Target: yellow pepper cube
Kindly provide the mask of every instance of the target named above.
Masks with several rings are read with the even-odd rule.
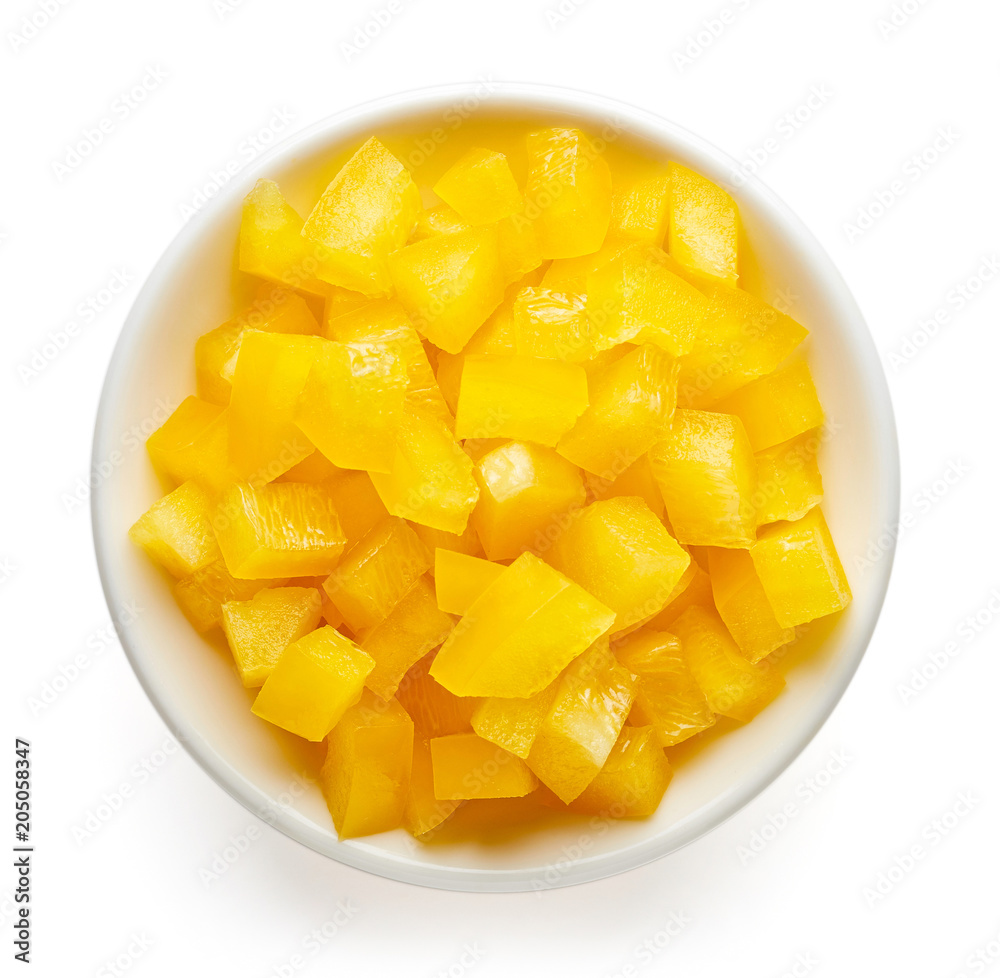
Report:
[[[415,532],[430,550],[443,549],[470,556],[477,557],[482,556],[484,552],[477,534],[470,521],[462,535],[439,530],[419,524],[412,524]]]
[[[248,600],[228,601],[222,607],[222,627],[233,655],[243,684],[248,688],[261,686],[287,646],[315,629],[320,622],[322,601],[320,592],[314,588],[299,587],[263,588]]]
[[[177,578],[187,577],[204,568],[221,556],[212,525],[212,504],[206,492],[194,482],[186,482],[157,501],[129,530],[129,538],[139,546],[155,561]]]
[[[433,237],[410,245],[390,256],[389,265],[397,296],[419,333],[446,352],[458,353],[502,301],[504,290],[503,272],[500,262],[496,229],[491,226]]]
[[[334,334],[334,325],[340,317],[358,310],[372,303],[373,300],[361,293],[335,286],[328,286],[328,290],[324,304],[321,333],[328,338],[337,338]]]
[[[430,653],[420,660],[409,669],[398,686],[396,697],[413,720],[417,735],[425,739],[457,733],[472,731],[472,716],[483,700],[476,697],[457,697],[441,685],[428,674],[435,654]]]
[[[323,486],[295,483],[274,483],[257,488],[239,482],[226,490],[220,498],[214,518],[217,539],[229,572],[237,578],[312,576],[331,573],[337,564],[346,542],[331,495]]]
[[[269,482],[311,454],[314,448],[295,423],[297,405],[313,365],[322,355],[328,341],[312,336],[292,336],[249,330],[243,335],[233,378],[229,415],[229,456],[241,479],[256,484]]]
[[[243,580],[234,578],[228,571],[222,557],[191,575],[176,582],[173,589],[174,596],[182,611],[198,632],[203,633],[221,624],[223,605],[228,602],[247,601],[264,588],[279,587],[286,583],[284,579],[269,579]]]
[[[489,697],[481,701],[471,718],[472,727],[479,736],[526,760],[539,730],[551,707],[559,686],[557,679],[535,695],[524,698]]]
[[[480,488],[480,498],[471,518],[489,560],[502,560],[516,557],[526,549],[542,551],[547,549],[570,513],[585,504],[586,492],[580,470],[551,449],[527,442],[507,441],[481,457],[475,467],[475,476]]]
[[[588,405],[587,375],[581,366],[556,360],[515,356],[487,355],[466,355],[463,367],[456,416],[456,434],[459,439],[497,437],[531,441],[551,447],[572,427]]]
[[[790,317],[750,293],[695,274],[688,274],[689,281],[693,282],[708,300],[708,312],[700,328],[701,340],[700,347],[682,358],[679,382],[679,404],[697,408],[706,408],[748,383],[775,370],[801,343],[808,334],[806,329]]]
[[[618,662],[609,649],[607,640],[601,640],[573,662],[558,682],[552,704],[535,737],[528,759],[528,765],[543,783],[565,803],[573,802],[599,773],[615,745],[633,703],[635,683],[630,672]]]
[[[528,697],[540,691],[614,623],[614,613],[586,591],[530,553],[522,554],[479,596],[440,650],[431,669],[431,675],[457,696]]]
[[[662,520],[665,510],[663,499],[658,485],[653,475],[648,456],[643,455],[622,471],[621,465],[625,460],[624,456],[620,463],[613,464],[610,469],[599,475],[586,473],[587,488],[591,498],[597,500],[632,496],[641,498],[658,519]]]
[[[447,425],[438,418],[408,406],[397,426],[394,457],[387,473],[371,472],[372,481],[385,507],[394,515],[441,530],[457,534],[463,533],[480,493],[473,477],[471,460],[457,443]]]
[[[448,424],[453,426],[453,418],[443,398],[423,344],[402,306],[394,300],[382,299],[369,302],[364,306],[338,317],[327,331],[328,338],[344,342],[373,343],[395,348],[406,366],[408,378],[406,399],[408,403],[440,418]]]
[[[366,677],[374,667],[374,661],[349,639],[330,626],[322,626],[287,646],[274,664],[252,706],[252,712],[259,717],[308,740],[316,742],[323,740],[350,707],[359,702]]]
[[[386,472],[390,471],[395,449],[395,433],[402,420],[408,380],[407,368],[398,349],[375,343],[347,343],[325,341],[312,367],[296,409],[295,420],[304,435],[334,464],[342,468]]]
[[[335,466],[318,451],[314,450],[301,461],[297,463],[281,475],[276,481],[285,482],[299,482],[317,484],[334,481],[344,474],[344,471]]]
[[[586,298],[579,294],[557,292],[543,288],[524,288],[516,295],[513,306],[513,318],[517,353],[522,356],[547,358],[576,362],[587,360],[594,354],[590,322],[586,312]]]
[[[598,476],[611,480],[641,458],[664,434],[668,428],[676,406],[676,383],[678,370],[676,361],[656,346],[646,344],[636,348],[592,375],[589,380],[589,405],[576,424],[558,443],[557,451],[575,464]]]
[[[507,568],[503,565],[447,549],[436,549],[434,567],[435,592],[438,607],[444,612],[461,616],[466,614],[469,608],[485,589]]]
[[[506,157],[503,153],[483,148],[477,147],[469,150],[438,180],[433,189],[437,196],[451,206],[464,220],[473,225],[493,224],[518,212],[523,207],[523,199]]]
[[[420,214],[415,228],[408,243],[413,243],[442,234],[458,233],[469,229],[471,225],[463,219],[453,208],[446,204],[441,204],[435,207],[424,210]]]
[[[349,708],[327,739],[327,755],[320,774],[320,785],[340,840],[388,831],[399,826],[403,820],[412,768],[414,732],[412,722],[398,702],[381,700],[366,689],[358,703]]]
[[[664,609],[646,623],[648,628],[661,631],[669,630],[673,622],[689,607],[696,605],[714,610],[714,601],[710,576],[692,559],[688,569],[675,590],[675,594]]]
[[[317,274],[331,284],[372,296],[387,295],[392,287],[388,266],[389,256],[404,245],[415,226],[422,207],[419,191],[408,172],[377,138],[373,137],[366,142],[333,178],[305,222],[302,233],[307,240],[324,246],[322,267]]]
[[[388,517],[375,526],[344,553],[336,569],[323,584],[324,590],[334,603],[353,632],[372,627],[385,619],[407,591],[430,569],[432,561],[431,553],[408,524],[398,517]]]
[[[626,726],[622,730],[604,765],[587,787],[570,805],[571,811],[613,818],[641,818],[650,816],[656,811],[672,777],[673,771],[652,726]]]
[[[593,328],[595,345],[598,350],[610,348],[625,342],[651,342],[675,356],[691,353],[701,336],[701,325],[708,314],[709,302],[703,294],[680,275],[680,270],[667,254],[655,247],[638,244],[627,248],[619,254],[596,268],[587,277],[587,312]]]
[[[794,522],[775,523],[762,528],[750,552],[758,577],[779,625],[790,628],[842,610],[849,604],[852,598],[851,590],[827,524],[820,509],[815,507],[803,518]]]
[[[658,613],[669,599],[689,564],[690,558],[641,499],[633,496],[593,502],[580,512],[555,542],[547,556],[551,564],[615,612],[614,630],[621,630]]]
[[[807,433],[756,454],[758,473],[758,489],[755,497],[758,523],[762,525],[780,521],[797,521],[821,502],[824,494],[822,478],[817,463],[817,456],[820,440],[816,433]]]
[[[600,248],[608,229],[611,213],[611,173],[607,163],[584,133],[573,128],[549,128],[530,133],[527,138],[528,174],[526,189],[527,215],[536,219],[540,251],[543,258],[567,258],[591,254]]]
[[[670,203],[668,249],[671,255],[684,266],[720,279],[729,285],[735,286],[738,278],[738,253],[739,219],[737,205],[730,195],[711,180],[675,162],[668,163],[670,182]]]
[[[403,825],[412,835],[418,838],[428,835],[450,817],[460,807],[461,802],[450,800],[440,800],[435,796],[434,788],[432,758],[429,741],[415,736],[413,750],[413,759],[406,803],[403,815]]]
[[[612,199],[612,210],[608,238],[631,240],[658,247],[662,247],[666,238],[670,199],[670,173],[663,171],[643,178],[620,190],[615,190]]]
[[[385,700],[393,696],[409,669],[430,651],[443,643],[454,627],[453,619],[438,608],[431,580],[427,576],[417,580],[383,621],[358,633],[358,644],[375,660],[375,667],[366,680],[366,685]]]
[[[321,296],[326,294],[329,286],[318,277],[322,266],[321,250],[302,236],[303,220],[287,201],[276,183],[270,180],[260,179],[244,200],[239,238],[239,268],[243,272]]]
[[[715,606],[720,616],[745,657],[754,664],[795,638],[795,629],[779,625],[756,572],[749,552],[744,550],[709,548],[709,568]]]
[[[523,797],[537,788],[537,779],[523,760],[471,732],[432,739],[430,743],[435,797],[444,800],[456,800]]]
[[[154,467],[167,478],[178,484],[191,480],[210,488],[234,479],[236,475],[228,460],[228,409],[190,395],[183,400],[162,426],[150,435],[146,443],[147,450]]]
[[[506,292],[503,300],[485,322],[470,339],[463,349],[463,354],[513,354],[517,352],[517,342],[514,317],[514,304],[523,287],[511,286]]]
[[[210,402],[224,405],[230,403],[233,377],[243,337],[248,330],[259,330],[273,333],[309,335],[318,333],[318,323],[303,298],[288,290],[270,283],[261,289],[251,306],[241,315],[202,335],[195,343],[195,361],[198,396]]]
[[[712,711],[742,722],[748,722],[779,694],[785,684],[783,678],[768,667],[767,663],[752,664],[744,657],[715,610],[692,606],[680,615],[671,626],[673,633],[680,639],[686,664],[705,696]]]
[[[339,470],[336,475],[323,482],[333,501],[335,508],[340,518],[348,547],[352,547],[377,524],[390,516],[378,495],[369,475],[364,471]]]
[[[759,452],[824,424],[824,414],[807,363],[798,361],[741,388],[715,404],[713,410],[737,415],[741,418],[754,451]]]
[[[676,410],[668,435],[650,451],[650,461],[665,501],[667,514],[679,541],[691,545],[748,548],[755,540],[756,516],[754,501],[757,480],[756,461],[741,421],[736,416],[690,410]]]

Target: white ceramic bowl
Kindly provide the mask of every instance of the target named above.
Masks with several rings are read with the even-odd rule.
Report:
[[[586,881],[622,872],[670,853],[721,824],[771,783],[811,740],[843,694],[870,640],[888,583],[898,514],[898,455],[891,404],[877,353],[857,306],[831,261],[796,217],[756,179],[739,179],[736,162],[702,140],[648,112],[588,94],[527,85],[467,85],[401,94],[343,112],[292,138],[238,174],[219,196],[185,227],[156,266],[134,304],[113,355],[98,410],[93,463],[112,473],[93,490],[92,511],[96,551],[105,593],[127,655],[141,683],[171,731],[222,788],[288,836],[340,862],[389,878],[456,890],[514,891]],[[127,434],[136,426],[148,432],[164,419],[164,405],[175,404],[194,389],[192,347],[197,336],[230,316],[230,287],[242,198],[261,175],[292,185],[335,153],[401,125],[431,130],[471,112],[570,120],[598,133],[609,124],[649,152],[673,158],[730,187],[738,201],[747,233],[756,253],[764,295],[784,289],[789,312],[811,330],[809,356],[821,398],[836,429],[820,456],[827,490],[824,508],[854,590],[854,602],[839,619],[813,630],[788,658],[788,689],[752,723],[695,746],[696,763],[683,763],[654,818],[603,824],[554,818],[500,840],[479,840],[472,831],[446,844],[417,845],[402,831],[340,843],[317,787],[301,776],[303,758],[248,711],[250,699],[223,653],[195,633],[172,600],[167,579],[126,538],[128,527],[163,492],[145,454]],[[135,619],[119,610],[134,606],[141,610]]]

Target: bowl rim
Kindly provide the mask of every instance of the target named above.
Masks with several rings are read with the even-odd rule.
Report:
[[[706,140],[654,112],[618,99],[560,85],[481,80],[418,88],[369,100],[328,116],[282,140],[234,176],[217,195],[186,222],[156,262],[135,299],[114,346],[98,403],[91,461],[95,465],[112,449],[113,426],[109,424],[110,407],[126,379],[131,352],[141,338],[156,295],[181,258],[221,212],[275,163],[335,141],[363,121],[368,130],[412,114],[444,110],[470,98],[523,111],[565,111],[585,116],[622,118],[630,131],[660,143],[672,141],[710,165],[716,180],[739,173],[740,192],[754,197],[836,303],[831,313],[860,362],[876,425],[873,435],[881,462],[877,475],[878,527],[897,528],[900,510],[900,465],[895,419],[886,376],[871,335],[855,299],[831,258],[797,215],[754,174],[746,174],[735,159]],[[214,782],[252,813],[297,842],[342,864],[400,882],[467,892],[517,892],[573,885],[627,872],[674,852],[721,826],[772,784],[813,740],[845,693],[870,643],[884,603],[894,559],[897,535],[892,533],[869,582],[873,598],[869,618],[859,626],[852,646],[839,651],[846,661],[837,681],[828,687],[813,721],[779,744],[740,790],[723,792],[696,813],[680,831],[668,832],[601,855],[560,861],[557,881],[539,885],[554,864],[508,870],[424,864],[369,846],[338,843],[331,849],[329,837],[279,804],[221,756],[187,720],[183,710],[160,695],[114,611],[126,601],[115,572],[103,481],[92,490],[90,508],[96,561],[104,595],[124,651],[144,691],[171,733]]]

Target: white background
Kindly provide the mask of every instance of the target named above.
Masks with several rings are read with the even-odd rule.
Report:
[[[23,44],[24,20],[56,0],[5,0],[0,11],[0,89],[4,135],[0,164],[0,279],[2,314],[0,585],[4,661],[1,771],[11,771],[14,735],[33,741],[35,787],[35,972],[44,975],[283,975],[638,975],[707,976],[1000,974],[999,712],[997,450],[1000,283],[976,276],[999,258],[996,0],[901,0],[892,26],[894,0],[587,1],[558,7],[530,1],[394,0],[390,21],[363,51],[343,47],[385,2],[323,0],[63,0],[56,15]],[[479,78],[553,82],[618,97],[670,117],[743,159],[767,157],[760,173],[820,237],[853,288],[883,355],[898,415],[903,464],[904,531],[887,605],[866,660],[831,721],[790,770],[731,822],[673,857],[616,879],[543,894],[476,896],[420,890],[340,867],[264,827],[219,790],[186,755],[158,753],[168,736],[112,637],[95,570],[84,490],[96,402],[113,343],[140,284],[216,172],[248,161],[257,146],[357,102],[409,87]],[[119,811],[84,840],[79,828],[124,782],[130,790]],[[12,937],[9,869],[0,873],[3,974]],[[32,376],[20,369],[73,322],[77,333]],[[112,128],[78,165],[69,153],[105,115]],[[117,275],[127,283],[99,313],[85,307]],[[913,697],[903,691],[919,668],[936,675]],[[232,864],[216,861],[233,839],[249,846]],[[815,93],[803,124],[782,122]],[[12,808],[10,774],[3,774],[3,812]],[[146,79],[143,100],[123,102]]]

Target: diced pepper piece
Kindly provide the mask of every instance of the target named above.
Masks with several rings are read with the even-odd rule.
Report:
[[[572,258],[553,260],[544,272],[540,283],[542,287],[559,292],[586,294],[588,286],[588,277],[594,272],[633,247],[635,243],[626,238],[618,237],[613,238],[609,235],[602,247],[593,253]]]
[[[673,775],[672,768],[658,741],[655,729],[651,726],[634,727],[626,726],[622,730],[604,765],[587,787],[570,805],[571,811],[614,818],[639,818],[651,816],[656,810]]]
[[[664,609],[646,623],[648,628],[661,631],[669,630],[673,622],[689,607],[696,605],[714,610],[714,601],[710,577],[693,559],[679,583],[674,596]]]
[[[450,354],[441,350],[438,355],[438,363],[436,373],[436,381],[450,411],[454,415],[457,409],[462,370],[464,366],[465,354]]]
[[[430,743],[435,797],[444,800],[455,800],[521,797],[528,794],[537,787],[537,779],[523,760],[471,732],[432,739]]]
[[[565,258],[591,254],[599,249],[606,235],[611,215],[611,174],[607,163],[584,133],[573,128],[548,128],[528,134],[527,145],[529,169],[525,194],[529,216],[534,217],[537,210],[537,229],[542,258]]]
[[[756,572],[749,551],[734,549],[709,548],[709,569],[715,606],[720,616],[745,657],[754,664],[795,638],[795,629],[779,625]]]
[[[340,317],[359,310],[373,301],[362,293],[334,286],[327,286],[328,291],[324,305],[322,328],[321,333],[328,338],[334,338],[334,324]]]
[[[563,293],[541,288],[525,288],[516,295],[513,306],[513,316],[517,353],[522,356],[547,358],[576,362],[586,360],[594,354],[590,322],[586,312],[586,298],[576,293]]]
[[[548,562],[617,613],[613,628],[620,630],[655,614],[663,608],[690,562],[690,557],[678,544],[642,500],[636,497],[620,497],[592,503],[577,514],[557,540],[547,555]]]
[[[318,276],[322,265],[321,250],[302,236],[303,220],[287,201],[276,183],[270,180],[260,179],[244,200],[239,238],[239,268],[243,272],[319,295],[325,295],[328,287]]]
[[[613,642],[612,648],[616,657],[630,672],[639,677],[649,675],[671,675],[675,669],[675,664],[681,657],[681,648],[679,638],[668,632],[658,631],[645,627]]]
[[[129,530],[129,538],[139,546],[155,561],[177,578],[187,577],[204,568],[220,557],[220,552],[213,529],[210,498],[195,482],[187,482],[155,502]]]
[[[463,368],[456,418],[456,436],[462,438],[504,437],[536,442],[551,447],[573,426],[588,404],[586,372],[578,365],[555,360],[515,356],[467,355]]]
[[[358,703],[347,710],[327,739],[327,755],[320,774],[320,785],[340,839],[359,837],[391,830],[402,824],[412,770],[414,733],[412,722],[398,702],[382,700],[366,689]]]
[[[674,356],[688,354],[696,347],[709,307],[707,298],[679,274],[680,270],[668,255],[658,248],[639,244],[630,247],[592,271],[587,278],[587,312],[592,324],[595,348],[605,349],[627,342],[651,342]]]
[[[670,206],[668,248],[671,255],[683,265],[721,279],[734,287],[738,278],[738,249],[739,217],[736,203],[729,194],[711,180],[675,162],[668,163],[670,182]]]
[[[335,476],[325,482],[325,486],[332,498],[346,537],[348,547],[352,547],[377,524],[390,516],[381,500],[368,474],[362,471],[340,470]]]
[[[749,293],[696,274],[688,274],[688,280],[693,282],[708,300],[709,308],[701,327],[702,341],[699,348],[682,359],[678,388],[679,404],[704,409],[748,383],[775,370],[806,339],[807,330],[790,317]]]
[[[286,647],[272,668],[252,706],[255,715],[308,740],[316,742],[323,740],[350,707],[359,702],[366,677],[374,667],[374,661],[349,639],[330,626],[324,626],[309,633]]]
[[[342,468],[386,472],[390,471],[395,448],[395,432],[401,422],[409,379],[405,364],[398,348],[372,343],[346,343],[326,341],[311,369],[295,413],[296,423],[306,437],[334,464]]]
[[[419,192],[408,171],[374,136],[364,144],[337,174],[322,195],[304,224],[302,233],[305,238],[325,246],[323,267],[317,273],[324,281],[371,296],[387,295],[391,288],[387,257],[404,245],[415,225],[422,208]]]
[[[393,696],[408,670],[426,654],[443,643],[454,627],[454,620],[438,608],[431,579],[425,576],[415,583],[383,621],[358,633],[358,643],[375,661],[375,668],[365,682],[368,687],[385,699]]]
[[[430,653],[413,665],[400,682],[395,696],[413,719],[417,735],[426,739],[473,730],[471,720],[475,711],[483,701],[477,697],[457,697],[441,685],[428,674],[435,654]]]
[[[282,579],[239,580],[230,575],[221,557],[190,576],[176,582],[173,589],[175,598],[182,611],[198,632],[203,633],[222,623],[222,607],[226,602],[248,600],[263,588],[278,587],[286,582]]]
[[[453,419],[439,388],[422,342],[402,306],[395,300],[382,299],[369,302],[363,307],[338,317],[327,331],[329,338],[344,342],[373,343],[395,347],[406,367],[408,376],[407,402],[453,425]]]
[[[741,421],[737,416],[679,409],[675,413],[668,435],[650,451],[650,461],[665,502],[667,514],[680,542],[693,545],[748,548],[755,540],[756,522],[754,499],[757,479],[755,459]]]
[[[441,800],[435,797],[434,788],[432,758],[429,741],[415,736],[413,748],[413,758],[407,798],[403,816],[403,826],[415,837],[427,836],[451,816],[461,803],[453,800]]]
[[[319,450],[314,450],[302,460],[290,468],[279,477],[277,481],[284,482],[298,482],[318,484],[338,479],[345,473],[326,459]]]
[[[483,549],[471,521],[462,534],[456,534],[417,524],[412,524],[415,532],[430,550],[443,549],[471,556],[478,557],[483,555]]]
[[[589,405],[576,424],[559,442],[557,449],[560,454],[587,471],[606,478],[611,477],[632,465],[663,437],[676,408],[676,383],[678,368],[675,360],[651,344],[637,347],[589,378]]]
[[[700,687],[695,680],[680,651],[680,642],[674,638],[678,650],[662,658],[658,672],[639,675],[636,682],[636,697],[629,720],[636,725],[651,725],[655,730],[660,746],[667,747],[676,745],[715,725],[716,717]]]
[[[573,802],[594,779],[603,766],[616,742],[632,705],[634,694],[634,680],[629,671],[616,660],[605,639],[596,643],[586,652],[574,661],[559,680],[552,704],[535,737],[528,759],[529,768],[565,803]]]
[[[450,234],[440,235],[409,245],[389,257],[389,267],[397,296],[419,332],[437,346],[451,353],[458,353],[502,301],[504,290],[503,272],[500,262],[496,228],[483,227]]]
[[[640,242],[651,246],[662,247],[666,236],[668,219],[670,182],[669,172],[665,171],[647,176],[628,187],[614,192],[612,198],[612,212],[608,234],[609,238],[621,238]]]
[[[222,626],[244,686],[255,687],[262,685],[285,648],[316,628],[320,621],[322,600],[320,592],[314,588],[297,587],[263,588],[248,600],[226,602],[222,607]]]
[[[621,497],[636,496],[642,498],[653,513],[662,520],[665,510],[662,495],[655,479],[647,456],[643,455],[622,472],[619,465],[613,465],[609,471],[601,475],[586,473],[587,488],[592,499],[607,499]]]
[[[471,519],[490,561],[517,557],[525,549],[545,550],[558,533],[568,514],[585,503],[586,492],[580,470],[551,449],[528,442],[508,441],[482,456],[476,464],[475,476],[480,488],[479,501]]]
[[[515,354],[517,345],[514,316],[514,304],[522,289],[512,286],[506,292],[502,302],[470,339],[463,350],[463,354]]]
[[[523,210],[497,222],[498,250],[505,285],[510,285],[517,282],[524,276],[539,269],[544,260],[541,254],[535,223],[528,218]]]
[[[413,243],[442,234],[458,233],[469,229],[471,225],[464,220],[453,208],[446,204],[442,204],[435,207],[427,209],[421,212],[409,243]]]
[[[269,482],[311,454],[314,448],[294,421],[297,405],[314,363],[323,356],[328,342],[319,337],[286,335],[249,330],[243,334],[233,378],[229,417],[229,455],[241,479],[256,484]]]
[[[815,508],[799,521],[775,523],[762,528],[750,552],[758,576],[779,624],[790,628],[842,610],[849,604],[852,598],[851,589],[828,527],[820,509]]]
[[[431,567],[432,557],[430,552],[405,521],[396,517],[387,517],[371,529],[345,553],[334,571],[324,582],[324,590],[334,603],[353,632],[372,627],[385,619],[406,593]]]
[[[557,679],[535,695],[524,698],[512,698],[490,697],[483,700],[472,715],[472,727],[479,736],[501,747],[522,759],[527,759],[537,734],[551,707],[560,685]]]
[[[531,554],[525,552],[481,594],[439,652],[431,669],[431,675],[458,696],[528,697],[544,688],[575,658],[614,623],[614,613],[587,592]]]
[[[715,610],[692,605],[674,621],[671,628],[681,642],[685,663],[704,694],[712,711],[742,722],[749,721],[777,696],[785,684],[784,679],[764,663],[752,664],[742,654]]]
[[[824,492],[822,478],[816,461],[820,438],[816,433],[807,433],[757,454],[758,486],[756,497],[758,523],[762,525],[778,521],[798,521],[822,501]]]
[[[822,425],[824,421],[824,414],[807,363],[802,359],[746,385],[715,404],[713,410],[737,415],[741,418],[754,451],[759,452]]]
[[[178,484],[193,480],[207,488],[214,489],[234,480],[236,476],[228,458],[228,409],[189,395],[147,440],[147,450],[156,469]]]
[[[394,515],[448,532],[462,534],[480,493],[472,474],[472,462],[458,444],[448,427],[438,418],[408,406],[396,429],[395,452],[387,473],[371,472],[372,481],[384,505]]]
[[[260,289],[251,306],[238,317],[230,320],[200,337],[195,344],[195,359],[198,397],[219,404],[230,403],[233,376],[243,336],[248,330],[258,330],[272,333],[306,335],[316,334],[319,327],[305,300],[289,290],[277,285],[267,284]]]
[[[519,211],[523,205],[523,199],[506,157],[503,153],[488,149],[477,147],[469,150],[440,178],[433,188],[434,192],[468,222],[473,225],[493,224]]]
[[[461,616],[466,614],[469,608],[484,590],[507,568],[503,565],[446,549],[436,549],[434,563],[435,593],[438,607],[444,612]]]
[[[346,543],[330,493],[324,486],[295,483],[274,483],[257,488],[238,482],[222,493],[214,518],[214,527],[227,568],[234,577],[248,579],[271,577],[312,576],[333,572]]]

